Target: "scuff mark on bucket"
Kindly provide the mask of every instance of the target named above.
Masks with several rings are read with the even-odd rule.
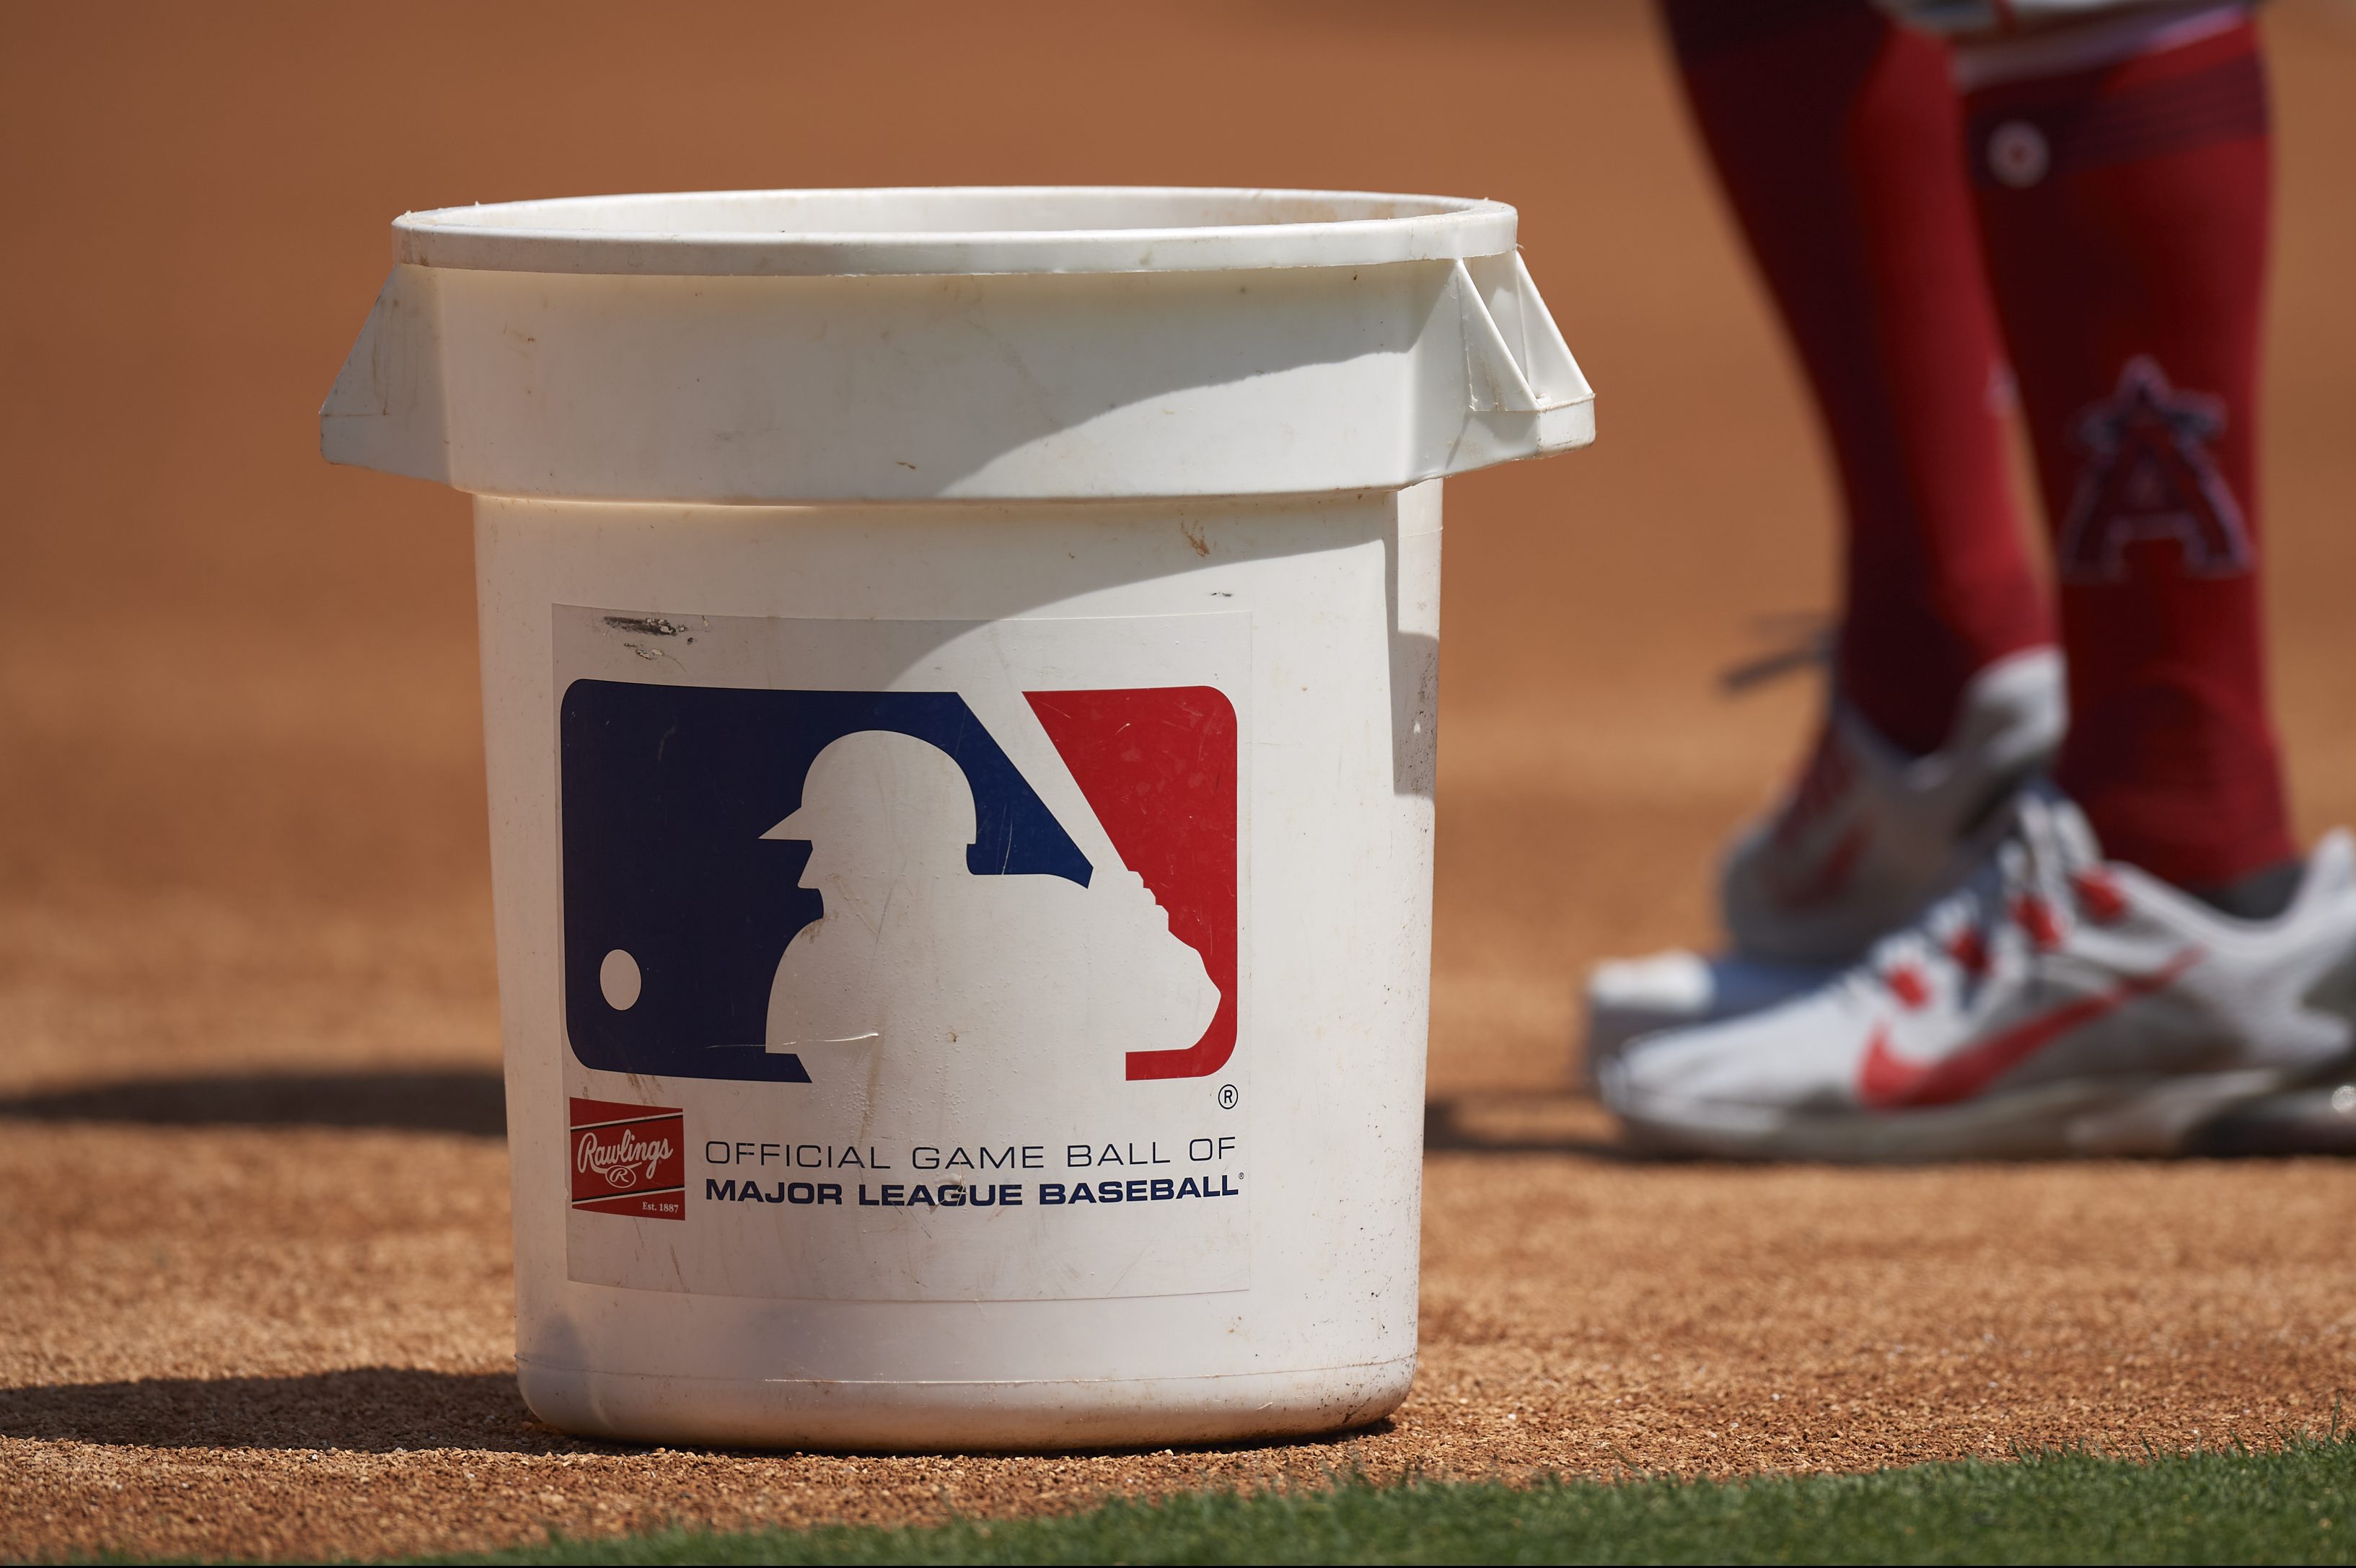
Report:
[[[684,624],[658,617],[637,617],[623,615],[608,615],[602,618],[604,624],[613,631],[656,636],[685,636],[690,630]],[[694,639],[688,635],[687,640],[691,643]]]

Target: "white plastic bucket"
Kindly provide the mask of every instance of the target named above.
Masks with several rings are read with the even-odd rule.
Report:
[[[513,1168],[520,1382],[533,1411],[564,1430],[644,1441],[890,1448],[1157,1444],[1330,1430],[1380,1417],[1405,1397],[1414,1366],[1435,736],[1440,476],[1591,440],[1591,395],[1516,256],[1511,208],[1433,197],[1258,191],[1007,189],[741,193],[526,203],[412,215],[395,224],[397,264],[321,415],[329,459],[440,480],[475,493],[495,894]]]

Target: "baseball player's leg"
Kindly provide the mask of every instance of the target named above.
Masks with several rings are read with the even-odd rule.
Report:
[[[2240,912],[2268,916],[2284,903],[2297,877],[2264,671],[2256,458],[2258,358],[2271,195],[2264,69],[2251,17],[2227,6],[2144,8],[2103,25],[2100,50],[2072,49],[2070,33],[1962,48],[1970,162],[1989,265],[2030,432],[2056,552],[2072,716],[2055,776],[2085,812],[2107,852]]]
[[[1963,51],[1972,155],[1993,273],[2054,521],[2075,712],[2055,788],[2021,798],[1974,873],[1832,981],[1746,1018],[1645,1036],[1603,1063],[1601,1092],[1640,1136],[1717,1152],[1901,1157],[2212,1147],[2217,1120],[2342,1070],[2356,1041],[2356,841],[2335,832],[2303,862],[2291,855],[2259,662],[2252,425],[2266,173],[2263,85],[2246,16],[2231,7],[2171,6]]]
[[[1837,468],[1846,524],[1845,591],[1836,674],[1845,699],[1894,746],[1919,755],[1946,740],[1965,682],[1996,658],[2051,640],[2045,608],[2026,565],[2005,467],[2000,360],[1961,167],[1958,116],[1944,45],[1892,25],[1864,0],[1665,0],[1665,18],[1695,117],[1731,205],[1805,368]]]
[[[1944,42],[1893,25],[1865,0],[1665,0],[1664,14],[1697,124],[1807,375],[1836,464],[1844,507],[1844,601],[1826,715],[1806,764],[1781,802],[1732,844],[1722,869],[1721,904],[1732,950],[1710,958],[1687,951],[1599,965],[1587,987],[1588,1063],[1648,1029],[1756,1008],[1813,984],[1826,965],[1847,962],[1969,867],[1974,827],[2059,743],[2062,687],[2042,596],[2029,575],[2006,474],[2003,376],[1962,158],[1960,112]]]
[[[1698,128],[1806,372],[1836,462],[1844,509],[1844,592],[1826,720],[1808,764],[1781,805],[1735,843],[1724,867],[1723,905],[1730,937],[1742,958],[1785,965],[1845,961],[1939,889],[1967,825],[2058,741],[2061,702],[2045,605],[2029,572],[2006,475],[2002,370],[1961,157],[1959,113],[1944,43],[1893,25],[1865,0],[1666,0],[1665,17]]]

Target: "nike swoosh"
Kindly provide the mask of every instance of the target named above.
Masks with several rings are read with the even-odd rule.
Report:
[[[2065,1004],[1945,1058],[1931,1062],[1909,1062],[1890,1050],[1887,1025],[1877,1025],[1859,1072],[1858,1092],[1861,1104],[1872,1110],[1912,1109],[1952,1104],[1978,1094],[1997,1078],[2067,1033],[2102,1019],[2130,1001],[2164,987],[2205,955],[2200,946],[2189,946],[2153,973],[2125,979],[2113,989]]]

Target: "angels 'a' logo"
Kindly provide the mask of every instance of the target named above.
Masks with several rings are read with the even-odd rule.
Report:
[[[2179,542],[2180,571],[2197,576],[2231,576],[2249,570],[2251,551],[2244,517],[2209,451],[2209,443],[2225,427],[2226,416],[2221,399],[2173,389],[2155,360],[2139,355],[2125,365],[2114,394],[2081,413],[2075,432],[2089,454],[2060,539],[2060,573],[2072,581],[2115,580],[2124,574],[2126,546],[2137,539],[2173,538]]]

